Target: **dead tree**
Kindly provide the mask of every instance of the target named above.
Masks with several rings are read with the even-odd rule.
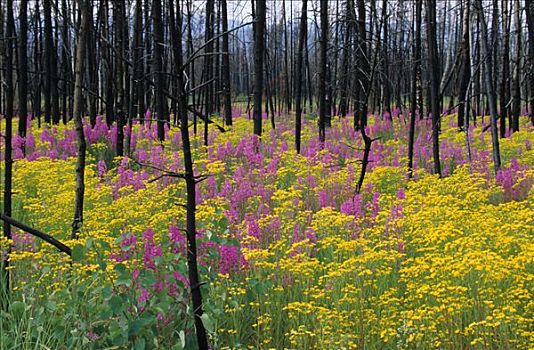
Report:
[[[104,0],[101,2],[100,15],[100,24],[102,28],[101,38],[102,58],[105,63],[105,69],[106,73],[105,78],[105,113],[106,123],[109,129],[115,120],[114,99],[114,67],[112,53],[113,53],[112,46],[108,43],[112,41],[111,38],[112,29],[108,20],[109,4],[108,0]]]
[[[33,26],[34,45],[33,60],[33,67],[34,71],[33,82],[33,108],[32,110],[33,118],[37,117],[38,125],[39,129],[41,126],[41,104],[42,82],[43,78],[41,72],[42,62],[41,48],[42,44],[41,23],[39,1],[35,1],[34,19]]]
[[[86,42],[87,38],[89,10],[88,0],[78,0],[79,8],[81,12],[81,21],[78,33],[78,42],[76,50],[75,82],[74,105],[73,111],[77,142],[76,179],[75,199],[74,210],[74,216],[72,226],[72,233],[71,238],[77,238],[83,221],[83,210],[85,186],[84,181],[86,153],[86,144],[83,127],[83,121],[82,110],[83,98],[82,94],[83,84],[85,54],[87,46]]]
[[[230,58],[229,45],[228,23],[227,12],[227,0],[222,0],[221,3],[222,30],[224,34],[222,38],[222,49],[223,53],[222,60],[222,80],[223,100],[224,110],[223,112],[225,123],[228,126],[232,125],[231,91],[230,70],[230,63],[229,56]]]
[[[327,55],[328,33],[328,0],[320,0],[320,32],[319,65],[319,70],[318,93],[319,115],[319,139],[321,143],[325,143],[325,131],[326,124],[327,102],[326,98],[327,78]]]
[[[367,121],[367,110],[372,87],[372,83],[374,79],[378,62],[378,56],[379,50],[375,50],[375,54],[372,60],[372,68],[367,55],[367,38],[365,24],[365,5],[364,0],[358,0],[358,43],[360,72],[358,82],[361,87],[359,95],[358,107],[355,113],[355,120],[359,121],[358,127],[364,143],[364,150],[363,157],[361,161],[361,166],[360,174],[356,188],[356,193],[360,193],[363,185],[369,161],[372,143],[379,138],[373,139],[367,135],[366,129]],[[352,10],[349,14],[349,18],[354,16]],[[382,15],[382,21],[385,21],[385,12]],[[380,29],[377,37],[380,38]]]
[[[254,30],[254,86],[253,90],[254,100],[253,114],[254,134],[261,137],[262,133],[262,107],[263,81],[264,54],[265,44],[265,37],[264,37],[266,17],[266,2],[263,0],[256,0],[255,3]]]
[[[2,38],[4,49],[3,55],[4,67],[4,79],[6,99],[5,114],[5,143],[4,166],[4,186],[3,215],[11,216],[12,206],[12,168],[13,164],[12,153],[12,135],[13,105],[14,95],[13,72],[14,34],[13,0],[7,0],[6,15],[7,15],[5,37]],[[10,283],[9,268],[9,260],[6,259],[0,263],[2,266],[3,287],[5,292],[9,293]],[[12,238],[11,231],[11,226],[9,222],[3,221],[3,231],[4,237],[10,240]],[[7,247],[7,254],[10,254],[10,247]],[[9,305],[3,305],[6,309]]]
[[[177,87],[178,101],[177,106],[180,119],[180,129],[181,133],[185,172],[183,177],[186,183],[187,196],[186,207],[186,230],[188,250],[187,251],[188,273],[193,307],[194,319],[198,348],[201,350],[208,350],[208,345],[206,331],[202,321],[203,309],[202,302],[201,285],[198,270],[196,239],[196,187],[197,179],[194,174],[193,163],[189,135],[189,130],[187,102],[187,95],[185,87],[184,66],[182,56],[182,46],[180,40],[174,40],[173,43],[175,53],[175,64],[177,67]],[[182,18],[180,6],[176,6],[177,17],[175,25],[175,20],[171,17],[172,29],[176,38],[182,38]],[[172,0],[170,7],[174,7]]]
[[[295,93],[296,101],[295,128],[295,142],[296,150],[300,155],[301,145],[302,115],[302,89],[304,70],[303,60],[304,48],[306,42],[307,32],[307,0],[302,0],[302,8],[300,22],[298,47],[296,63],[295,69],[296,69],[295,87],[296,91]]]
[[[153,38],[154,45],[153,51],[153,58],[152,62],[153,66],[153,72],[155,76],[155,91],[156,105],[157,127],[157,132],[158,138],[162,143],[165,139],[165,128],[166,108],[166,104],[164,92],[164,77],[165,73],[163,70],[163,55],[164,41],[161,0],[153,0],[152,5]]]
[[[529,109],[531,124],[534,125],[534,0],[526,0],[525,6],[526,10],[526,14],[528,30],[528,58],[530,66],[528,77],[529,87],[530,88]]]
[[[413,67],[412,80],[410,124],[408,144],[408,174],[411,179],[413,176],[413,162],[414,152],[415,130],[415,126],[417,107],[417,101],[418,79],[420,77],[421,69],[421,24],[422,20],[421,15],[422,5],[422,1],[415,1],[415,29],[414,34],[415,40],[415,44],[413,48]]]
[[[125,5],[124,1],[116,1],[113,10],[114,39],[116,46],[115,51],[115,82],[116,100],[114,104],[117,118],[116,151],[117,156],[124,156],[124,138],[125,116],[127,109],[125,102],[126,102],[126,91],[125,82],[127,81],[126,76],[125,57],[126,37],[124,21],[125,21]]]
[[[98,78],[99,72],[98,68],[97,49],[97,39],[96,30],[93,21],[93,12],[92,5],[89,9],[87,37],[88,67],[88,76],[89,78],[88,83],[90,92],[88,98],[88,105],[89,120],[92,128],[96,125],[97,109],[97,98],[99,95]]]
[[[440,116],[441,114],[439,108],[440,103],[439,90],[439,64],[436,31],[436,0],[426,0],[426,6],[427,43],[428,47],[428,61],[430,80],[430,92],[431,100],[430,102],[432,118],[432,138],[434,167],[434,173],[441,177],[441,168],[439,146],[439,136]]]
[[[61,58],[59,66],[60,66],[60,77],[59,81],[61,86],[61,92],[60,96],[61,104],[61,118],[64,125],[66,125],[69,119],[69,103],[72,104],[71,95],[71,88],[72,82],[70,63],[72,59],[70,51],[69,18],[69,10],[66,0],[61,0],[61,9],[63,20],[61,31],[62,42],[60,46]]]
[[[27,122],[27,117],[28,111],[27,107],[28,91],[28,87],[27,83],[28,77],[27,73],[28,71],[27,45],[28,37],[28,28],[27,9],[28,1],[21,1],[19,7],[19,24],[18,57],[18,104],[19,116],[18,133],[20,137],[25,138],[26,136]],[[23,150],[25,148],[23,144]]]
[[[286,15],[286,7],[285,0],[282,1],[283,11],[282,15],[283,17],[283,24],[284,46],[284,67],[285,71],[284,76],[285,91],[286,103],[286,111],[288,114],[292,107],[291,87],[291,81],[289,71],[289,61],[288,57],[290,48],[288,44],[288,33]]]
[[[492,77],[492,62],[488,56],[491,52],[487,36],[487,27],[485,18],[482,7],[481,0],[473,0],[473,4],[474,10],[477,14],[481,27],[481,37],[482,41],[481,46],[481,55],[485,63],[485,73],[484,77],[485,79],[486,93],[489,105],[491,129],[494,166],[496,173],[501,169],[501,161],[497,120],[498,118],[494,84]]]
[[[134,96],[133,100],[136,105],[136,113],[134,113],[143,125],[144,121],[145,106],[144,101],[144,82],[143,78],[144,66],[143,50],[144,52],[143,41],[143,17],[142,0],[136,0],[135,19],[133,33],[134,38],[133,59],[134,82],[133,85]]]
[[[339,92],[340,96],[339,105],[339,112],[342,117],[346,116],[348,112],[348,101],[349,83],[350,79],[349,74],[349,65],[351,57],[351,47],[350,47],[353,25],[351,20],[347,20],[345,24],[345,29],[343,42],[341,64],[340,90]],[[353,0],[347,0],[346,7],[347,17],[350,11],[354,11],[354,4]]]
[[[205,79],[204,84],[205,114],[208,119],[214,114],[214,86],[212,77],[214,74],[214,70],[212,56],[213,49],[214,23],[215,18],[214,7],[214,0],[207,0],[206,5],[205,37],[206,47],[205,45],[204,68],[203,75]],[[204,145],[208,147],[208,133],[209,129],[207,120],[204,120]]]
[[[51,7],[51,0],[44,0],[43,4],[44,18],[45,44],[45,82],[44,86],[45,108],[45,123],[50,123],[53,121],[56,125],[59,121],[58,106],[56,105],[57,99],[57,56],[53,38]]]
[[[510,46],[510,19],[507,0],[502,0],[502,29],[503,37],[502,58],[501,65],[502,69],[499,95],[500,101],[499,100],[500,114],[499,116],[500,120],[500,137],[504,138],[506,134],[506,124],[509,113],[509,106],[508,102],[510,99],[510,58],[509,54]]]
[[[519,118],[521,111],[521,74],[522,52],[522,42],[521,9],[520,0],[514,0],[515,12],[514,20],[515,26],[515,48],[514,67],[512,76],[511,95],[512,100],[511,104],[510,119],[510,126],[513,132],[519,131]]]
[[[463,9],[462,36],[462,40],[460,48],[460,59],[461,63],[460,68],[459,98],[457,122],[459,130],[463,130],[465,121],[465,115],[466,111],[465,107],[468,87],[471,79],[471,74],[470,59],[471,55],[470,50],[470,33],[469,29],[470,23],[469,21],[470,17],[470,0],[465,0],[463,4],[464,8]]]

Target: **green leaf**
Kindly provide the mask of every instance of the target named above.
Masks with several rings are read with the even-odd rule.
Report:
[[[182,347],[182,349],[185,348],[186,341],[185,338],[185,333],[182,329],[179,333],[180,343]]]
[[[88,249],[91,249],[93,246],[94,242],[93,238],[88,238],[85,243],[85,247]]]
[[[107,286],[103,288],[102,293],[103,298],[106,300],[110,299],[112,295],[112,290],[111,286]]]
[[[82,245],[75,245],[72,249],[72,258],[74,262],[80,262],[84,259],[86,251],[85,247]]]
[[[122,264],[119,263],[114,266],[114,270],[118,273],[121,274],[119,273],[124,273],[126,271],[126,267]]]
[[[104,271],[106,270],[107,266],[106,262],[102,260],[99,260],[98,264],[99,264],[100,269]]]
[[[214,330],[214,323],[207,313],[204,313],[201,317],[202,323],[203,321],[204,326],[209,333],[212,333]]]
[[[103,240],[99,240],[101,247],[102,250],[107,251],[111,250],[111,247],[109,243]]]
[[[116,283],[117,286],[122,285],[131,286],[132,282],[131,278],[130,277],[127,273],[121,273],[118,277]]]
[[[145,287],[154,285],[156,282],[156,278],[154,272],[150,270],[143,270],[140,275],[140,281],[142,286]]]
[[[120,314],[123,308],[123,300],[119,296],[115,295],[109,300],[109,304],[113,313],[116,315]]]
[[[49,311],[53,312],[57,310],[57,306],[55,302],[51,301],[47,301],[49,302],[46,302],[46,307]]]
[[[25,306],[23,302],[19,301],[14,301],[16,302],[11,303],[10,308],[9,308],[12,314],[16,316],[18,316],[22,315],[25,309]]]
[[[113,338],[113,345],[118,346],[119,346],[123,345],[126,341],[125,337],[121,334],[118,334],[117,336]]]
[[[211,230],[207,230],[205,231],[207,239],[210,240],[211,240],[212,236],[213,236],[213,232]]]
[[[137,335],[141,329],[143,325],[141,321],[139,320],[133,320],[128,322],[128,331],[130,336],[135,335]],[[136,345],[136,350],[137,348],[137,343]]]
[[[144,350],[146,346],[146,342],[144,338],[139,338],[135,343],[135,350]]]

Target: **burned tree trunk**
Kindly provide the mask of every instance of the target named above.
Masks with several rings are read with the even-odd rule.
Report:
[[[253,91],[254,99],[253,115],[254,127],[254,134],[261,137],[262,131],[262,107],[263,81],[263,73],[265,41],[264,34],[265,30],[266,12],[266,4],[264,0],[256,0],[255,5],[254,30],[254,87]]]
[[[532,126],[534,123],[534,0],[526,0],[526,14],[528,30],[528,56],[530,67],[528,76],[529,86],[530,84],[529,112]]]
[[[134,40],[134,44],[133,53],[134,57],[133,61],[134,69],[133,67],[134,81],[133,85],[134,95],[133,102],[135,105],[136,115],[142,125],[144,121],[145,106],[144,101],[144,83],[143,74],[144,70],[143,65],[144,61],[143,54],[143,23],[142,0],[136,0],[135,20],[133,32]]]
[[[369,74],[374,74],[374,68],[372,73],[371,70],[371,61],[369,55],[367,41],[367,34],[365,26],[366,17],[365,8],[365,2],[362,0],[358,0],[357,5],[358,17],[357,21],[358,29],[358,48],[356,56],[358,57],[358,63],[361,67],[357,76],[357,84],[356,88],[357,92],[356,109],[354,113],[354,124],[355,130],[361,130],[367,126],[367,114],[368,106],[371,90],[372,79]],[[354,17],[356,15],[351,12],[350,16]],[[378,53],[378,49],[375,53],[375,58]],[[355,17],[352,21],[356,22]]]
[[[28,92],[27,81],[28,62],[27,55],[28,28],[27,9],[28,1],[21,1],[19,9],[19,29],[18,52],[18,99],[19,103],[18,107],[19,111],[18,116],[19,116],[18,133],[20,137],[25,138],[26,136],[27,122],[27,113],[28,115],[27,105]],[[23,144],[23,150],[25,148]]]
[[[96,125],[97,109],[97,98],[99,90],[98,85],[98,77],[99,71],[98,71],[97,48],[96,42],[97,38],[93,22],[93,13],[92,8],[90,6],[88,16],[87,43],[88,60],[89,82],[89,88],[90,92],[88,98],[88,105],[89,120],[92,128]]]
[[[320,0],[320,22],[321,20],[320,30],[319,66],[318,98],[319,110],[319,139],[321,143],[325,143],[326,112],[327,113],[326,87],[327,73],[327,55],[328,33],[328,0]]]
[[[109,5],[108,0],[105,0],[102,4],[100,14],[100,22],[102,27],[101,42],[103,60],[105,61],[106,72],[105,83],[105,108],[106,124],[110,129],[115,119],[114,102],[114,92],[113,85],[114,67],[112,57],[112,49],[108,43],[110,41],[111,31],[110,24],[108,20]]]
[[[502,0],[502,29],[503,35],[502,62],[501,61],[502,70],[500,86],[500,99],[499,103],[500,111],[500,137],[504,138],[506,134],[506,124],[509,113],[508,102],[510,99],[510,81],[509,54],[510,46],[509,42],[510,34],[509,35],[510,27],[510,20],[507,0]],[[496,57],[494,57],[495,61]]]
[[[391,120],[391,90],[389,72],[389,59],[388,44],[389,46],[388,37],[388,27],[387,0],[383,0],[382,7],[383,34],[382,56],[383,64],[382,80],[383,88],[383,105],[384,109],[387,113],[388,118]]]
[[[415,44],[413,50],[413,67],[411,99],[410,127],[409,131],[408,148],[408,174],[411,179],[413,176],[413,162],[414,152],[415,130],[415,126],[417,107],[417,97],[418,77],[420,77],[421,64],[421,24],[422,20],[421,18],[422,2],[418,0],[415,4]]]
[[[53,41],[51,10],[51,0],[44,0],[43,4],[44,18],[45,44],[45,82],[44,86],[45,108],[45,123],[51,123],[52,119],[59,116],[53,116],[54,111],[52,110],[53,98],[53,91],[54,89],[57,96],[57,83],[55,79],[55,72],[58,67],[55,67],[56,59],[55,61],[56,53]]]
[[[490,47],[487,36],[487,27],[481,3],[481,0],[474,0],[473,3],[474,9],[478,16],[478,20],[481,25],[481,36],[482,40],[481,47],[481,57],[485,58],[485,73],[484,77],[485,79],[486,91],[490,112],[491,132],[492,138],[493,156],[495,172],[499,171],[501,167],[501,161],[497,120],[498,119],[496,98],[495,95],[495,90],[492,77],[492,62],[487,58],[490,51]]]
[[[428,63],[430,71],[430,94],[431,100],[430,102],[432,118],[432,141],[433,147],[434,173],[441,177],[441,167],[439,149],[439,136],[440,112],[439,107],[440,103],[439,90],[439,65],[437,45],[436,26],[436,0],[427,0],[426,3],[426,21],[427,27],[428,53]]]
[[[74,122],[75,126],[77,141],[76,180],[74,215],[72,226],[72,233],[71,238],[77,238],[83,221],[83,214],[84,194],[85,190],[84,183],[85,168],[86,148],[86,144],[83,127],[82,104],[83,104],[82,97],[85,54],[87,45],[86,42],[87,38],[89,10],[88,0],[78,0],[79,6],[81,13],[81,19],[80,28],[78,34],[78,42],[76,50],[75,83],[75,89],[73,105]]]
[[[515,132],[519,131],[519,118],[521,111],[521,74],[522,52],[522,40],[521,11],[520,0],[515,0],[515,15],[514,17],[516,38],[515,47],[514,67],[512,79],[512,87],[511,96],[512,100],[510,118],[510,127]]]
[[[471,78],[470,55],[470,47],[469,28],[470,24],[469,20],[470,16],[470,4],[469,0],[465,0],[463,12],[462,35],[462,39],[460,57],[461,62],[460,71],[459,97],[458,116],[457,122],[459,130],[463,130],[465,122],[465,107],[467,95],[467,91]]]
[[[70,63],[72,60],[70,52],[69,27],[69,11],[66,0],[62,0],[62,10],[63,20],[61,34],[62,39],[61,51],[61,60],[59,65],[61,68],[60,72],[61,76],[60,80],[61,84],[61,118],[64,125],[66,125],[69,119],[69,106],[71,95],[71,83],[72,79],[71,74]]]
[[[125,28],[123,22],[125,19],[125,5],[123,1],[114,2],[113,14],[114,36],[115,45],[117,46],[115,54],[115,71],[116,75],[115,79],[116,102],[114,107],[117,118],[116,151],[117,156],[124,156],[124,137],[125,115],[126,111],[124,103],[125,101],[125,66],[124,62],[125,58],[125,37],[124,32]]]
[[[307,34],[307,0],[302,0],[302,7],[300,23],[298,47],[296,65],[295,67],[296,71],[295,85],[296,93],[295,91],[296,103],[295,126],[295,142],[296,150],[300,155],[301,145],[302,115],[302,88],[304,71],[303,58]]]
[[[41,70],[42,72],[41,53],[42,39],[40,12],[39,7],[39,3],[37,0],[35,3],[34,21],[33,28],[34,41],[33,66],[34,72],[33,86],[34,90],[33,101],[33,118],[37,117],[38,123],[38,127],[41,128],[41,109],[42,77]]]
[[[4,71],[5,95],[6,99],[5,112],[5,138],[4,173],[3,214],[11,217],[12,203],[12,168],[13,164],[12,153],[12,131],[13,109],[14,92],[13,79],[13,64],[12,60],[14,51],[13,38],[15,34],[13,31],[14,26],[13,7],[13,0],[7,0],[7,5],[6,12],[7,16],[5,37],[3,38],[4,53],[3,51]],[[0,263],[2,266],[3,287],[5,292],[9,293],[10,284],[9,273],[9,259],[6,259]],[[12,239],[11,230],[11,225],[5,221],[3,223],[3,234],[6,239]],[[8,246],[7,254],[11,253]],[[5,309],[9,305],[3,305]]]
[[[224,110],[223,114],[224,116],[225,124],[229,126],[232,125],[231,91],[230,86],[230,64],[229,55],[230,57],[229,48],[229,34],[227,33],[228,29],[227,6],[227,0],[221,0],[222,30],[224,34],[222,38],[222,49],[223,53],[222,60],[222,78],[223,100]]]
[[[205,39],[206,45],[205,49],[204,66],[203,74],[206,82],[211,80],[214,72],[212,56],[213,50],[213,43],[212,39],[214,35],[214,19],[215,21],[214,5],[215,5],[213,0],[207,0],[206,5]],[[208,120],[212,115],[214,111],[214,104],[213,83],[206,83],[204,88],[205,96],[204,94],[205,102],[205,113],[206,119],[204,119],[204,145],[208,147]]]
[[[369,161],[372,143],[377,139],[372,139],[368,136],[366,131],[367,119],[367,112],[369,97],[371,93],[371,86],[375,72],[378,51],[377,50],[372,63],[372,70],[367,53],[367,38],[365,26],[365,7],[364,0],[358,0],[358,40],[360,55],[361,74],[359,76],[359,83],[361,87],[359,98],[357,111],[355,113],[355,118],[359,123],[358,127],[364,143],[364,150],[363,157],[361,161],[362,166],[360,172],[360,174],[356,188],[356,193],[360,193],[363,185]],[[384,20],[385,13],[384,12],[382,20]]]
[[[157,132],[158,138],[162,143],[165,139],[165,130],[166,104],[164,94],[164,82],[163,59],[163,50],[164,44],[161,0],[153,0],[152,7],[153,37],[154,44],[153,53],[153,71],[155,78],[156,117],[157,119]]]
[[[187,0],[186,6],[187,8],[187,47],[188,55],[192,55],[194,51],[193,43],[192,28],[192,18],[193,16],[191,7],[192,7],[192,0]],[[196,81],[195,78],[195,64],[193,60],[189,67],[190,81],[191,86],[195,86]],[[197,118],[196,114],[193,114],[193,131],[194,135],[197,135]],[[196,108],[196,104],[195,91],[191,91],[191,99],[193,108]]]
[[[187,108],[187,96],[185,90],[184,70],[182,56],[182,47],[180,41],[174,41],[174,51],[176,52],[175,63],[178,68],[177,74],[178,112],[180,119],[180,127],[185,170],[184,175],[186,183],[187,196],[186,207],[186,226],[187,244],[188,248],[187,252],[188,272],[193,307],[194,319],[198,348],[201,350],[208,350],[208,344],[206,330],[202,321],[203,309],[202,300],[201,285],[198,270],[196,238],[196,179],[194,173],[189,134],[189,130]],[[177,8],[177,24],[173,30],[178,38],[182,38],[182,18],[179,5]]]
[[[283,12],[282,17],[283,15],[284,45],[284,67],[285,71],[284,78],[285,89],[286,105],[286,111],[288,114],[292,107],[291,84],[289,70],[289,61],[288,56],[289,56],[288,33],[286,17],[286,7],[285,0],[283,0],[282,4],[283,8]]]
[[[349,64],[351,56],[351,52],[350,43],[353,25],[349,18],[348,16],[345,26],[345,30],[343,42],[343,51],[340,70],[341,70],[340,85],[340,89],[339,112],[342,117],[346,116],[348,112],[348,100],[349,80]],[[346,7],[347,17],[352,10],[354,12],[354,5],[353,0],[347,0]]]

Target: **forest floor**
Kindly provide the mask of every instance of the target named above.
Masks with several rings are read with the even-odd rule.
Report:
[[[407,149],[408,121],[396,114],[390,119],[370,117],[368,135],[381,138],[372,144],[369,167],[361,193],[355,193],[362,157],[360,133],[353,130],[352,119],[335,118],[322,146],[317,139],[316,120],[305,120],[301,155],[294,151],[294,124],[290,117],[279,116],[275,130],[265,118],[262,141],[252,136],[252,122],[236,108],[233,128],[223,133],[210,126],[209,147],[202,146],[202,123],[193,139],[193,155],[196,173],[209,176],[198,184],[196,212],[205,324],[211,348],[302,349],[486,349],[528,349],[534,342],[533,319],[534,239],[534,172],[533,127],[522,117],[520,131],[500,140],[504,170],[493,173],[490,131],[483,132],[483,122],[469,129],[470,161],[464,132],[458,132],[454,114],[443,118],[440,145],[443,179],[433,175],[430,120],[417,121],[413,180],[407,178]],[[76,138],[72,124],[42,128],[30,127],[23,156],[21,139],[14,139],[14,218],[56,237],[73,248],[73,263],[51,246],[15,229],[12,242],[0,241],[3,251],[11,243],[14,249],[9,256],[12,286],[9,310],[0,312],[1,349],[38,349],[195,348],[194,327],[188,287],[185,236],[185,183],[180,179],[164,176],[160,169],[178,172],[183,168],[180,131],[175,127],[167,130],[164,145],[157,141],[156,125],[135,125],[131,137],[132,157],[113,158],[116,128],[110,130],[100,118],[95,128],[84,127],[88,145],[83,228],[79,240],[70,240],[74,201]]]

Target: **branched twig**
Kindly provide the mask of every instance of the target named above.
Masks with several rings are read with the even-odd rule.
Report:
[[[181,68],[181,70],[185,70],[185,66],[186,67],[193,61],[197,58],[201,50],[202,50],[208,45],[213,42],[217,40],[221,37],[227,34],[237,30],[248,25],[252,24],[254,22],[248,22],[246,23],[245,23],[220,34],[215,36],[196,49],[190,56],[186,59]]]
[[[341,144],[346,146],[347,147],[348,147],[353,150],[359,151],[363,151],[365,150],[361,148],[357,148],[349,144],[344,142],[340,142]]]
[[[134,158],[130,158],[133,162],[142,167],[147,167],[162,173],[156,177],[148,181],[150,183],[154,182],[164,177],[172,177],[177,178],[186,179],[187,175],[186,173],[180,173],[172,171],[155,166],[151,164],[145,164],[140,162]],[[204,174],[200,175],[193,175],[193,179],[194,179],[196,183],[203,181],[213,175],[211,174]]]
[[[205,122],[207,121],[208,124],[214,124],[220,132],[221,132],[223,133],[227,131],[221,126],[216,123],[208,117],[207,117],[203,114],[195,109],[191,106],[187,106],[187,110],[191,112],[200,118]]]
[[[350,161],[343,163],[345,164],[335,164],[328,166],[324,167],[328,169],[336,167],[344,167],[351,164],[363,164],[363,159],[358,159]],[[367,163],[371,163],[375,161],[372,160],[368,160]]]

